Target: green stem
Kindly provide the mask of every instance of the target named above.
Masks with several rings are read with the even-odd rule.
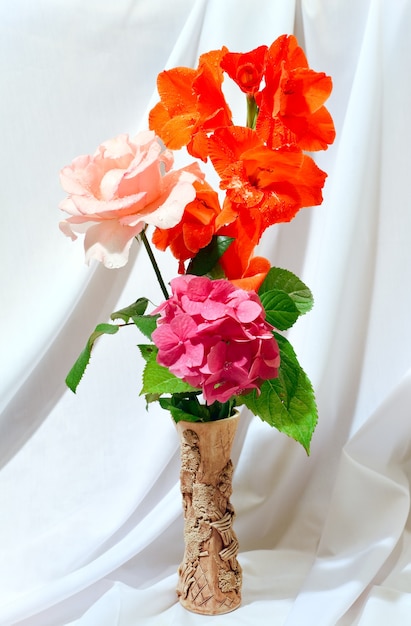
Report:
[[[140,236],[148,255],[155,273],[161,289],[165,299],[169,299],[169,295],[155,258],[148,240],[145,233],[145,229],[141,231]]]
[[[247,115],[246,126],[252,129],[255,129],[258,113],[258,107],[255,100],[254,96],[251,94],[247,94]]]

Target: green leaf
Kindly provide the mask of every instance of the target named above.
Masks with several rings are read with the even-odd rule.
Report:
[[[281,361],[278,378],[269,381],[265,381],[261,387],[261,394],[257,395],[255,391],[245,395],[241,399],[251,411],[269,424],[302,444],[308,455],[310,451],[310,442],[317,423],[318,416],[314,392],[310,381],[298,362],[296,355],[290,343],[283,336],[274,333],[280,349]]]
[[[141,297],[132,304],[111,314],[110,318],[113,320],[122,319],[126,323],[135,316],[140,316],[144,314],[147,308],[148,304],[148,299],[144,297]]]
[[[164,409],[170,411],[171,414],[175,422],[182,421],[196,422],[201,421],[209,421],[208,413],[205,406],[200,405],[196,397],[190,397],[190,394],[188,397],[178,398],[179,397],[161,398],[159,400],[160,406]]]
[[[138,347],[142,356],[146,362],[147,362],[154,359],[155,360],[158,352],[158,348],[155,345],[151,344],[140,344],[136,347]]]
[[[281,290],[291,297],[300,314],[304,314],[311,310],[314,301],[310,290],[298,277],[288,270],[274,267],[270,269],[264,281],[259,290],[259,294],[260,298],[266,292],[273,290]]]
[[[85,371],[90,359],[93,346],[97,338],[104,334],[113,334],[117,333],[119,329],[119,325],[105,324],[104,323],[96,326],[94,331],[89,338],[85,347],[74,364],[67,376],[65,381],[68,387],[75,393]]]
[[[143,374],[143,386],[140,395],[149,394],[171,394],[176,393],[198,391],[190,385],[172,374],[167,368],[160,365],[156,362],[157,348],[154,346],[139,346],[142,355],[146,362]]]
[[[199,276],[205,275],[211,272],[218,262],[220,258],[227,249],[233,240],[233,238],[226,236],[213,236],[212,241],[205,248],[201,249],[188,265],[187,273]]]
[[[261,294],[260,298],[265,310],[267,321],[279,330],[285,330],[289,328],[293,325],[300,315],[300,313],[293,299],[286,293],[278,289],[272,289]]]
[[[174,420],[177,422],[181,420],[196,422],[206,422],[215,421],[227,418],[235,414],[235,410],[236,402],[234,397],[223,403],[216,401],[210,405],[200,403],[198,397],[201,393],[199,389],[197,391],[173,394],[171,397],[164,397],[158,398],[160,405],[165,409],[170,411]]]
[[[149,339],[151,339],[152,332],[156,329],[157,324],[157,320],[160,315],[133,315],[132,319],[134,323],[142,333],[145,336]]]
[[[147,405],[154,402],[159,402],[160,400],[160,395],[158,394],[146,394],[145,397]]]
[[[169,411],[172,417],[176,423],[180,421],[186,421],[195,422],[199,421],[197,417],[189,413],[187,413],[183,410],[175,406],[170,403],[170,399],[166,398],[160,398],[159,402],[162,408]]]
[[[160,365],[155,361],[150,361],[146,363],[143,375],[143,386],[140,394],[169,394],[187,391],[192,391],[195,389],[190,385],[174,375],[166,368]]]

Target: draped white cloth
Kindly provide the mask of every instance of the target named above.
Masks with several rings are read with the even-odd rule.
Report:
[[[411,619],[411,526],[409,517],[411,465],[411,288],[410,116],[411,2],[405,0],[124,0],[4,0],[0,5],[1,242],[0,481],[0,625],[37,626],[234,625],[269,624],[288,626],[405,626]],[[176,572],[183,550],[177,435],[168,414],[154,407],[147,413],[139,393],[142,365],[136,345],[140,339],[135,328],[100,340],[76,396],[65,388],[64,377],[96,324],[143,294],[158,302],[162,298],[144,252],[134,249],[129,265],[118,271],[85,265],[81,242],[72,243],[60,233],[58,203],[64,198],[57,172],[77,155],[91,153],[105,139],[146,128],[146,113],[155,100],[155,76],[166,66],[195,66],[200,53],[225,45],[233,51],[247,51],[284,33],[296,33],[312,68],[332,75],[334,87],[328,106],[336,123],[337,142],[315,158],[328,175],[322,206],[301,211],[292,223],[272,228],[261,249],[272,263],[296,272],[311,288],[316,299],[313,311],[297,322],[289,337],[316,390],[320,417],[309,458],[300,446],[244,411],[233,449],[235,523],[244,575],[242,607],[217,619],[188,614],[175,600]],[[158,256],[167,279],[176,273],[175,261],[166,254]],[[243,124],[244,104],[240,98],[233,108]]]

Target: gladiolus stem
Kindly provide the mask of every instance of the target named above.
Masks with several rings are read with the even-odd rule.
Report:
[[[155,273],[161,289],[165,299],[169,298],[168,292],[157,263],[150,245],[145,233],[145,229],[141,231],[140,236],[146,250]]]
[[[247,94],[247,115],[246,126],[254,130],[255,129],[258,113],[258,107],[253,94]]]

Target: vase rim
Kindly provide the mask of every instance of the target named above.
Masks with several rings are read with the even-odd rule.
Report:
[[[234,411],[233,415],[217,420],[211,420],[208,422],[194,422],[183,420],[179,420],[178,422],[174,422],[175,426],[178,426],[179,424],[183,425],[187,428],[194,427],[194,428],[199,427],[209,427],[211,428],[217,424],[226,423],[230,421],[237,421],[240,417],[240,411],[236,408]]]

